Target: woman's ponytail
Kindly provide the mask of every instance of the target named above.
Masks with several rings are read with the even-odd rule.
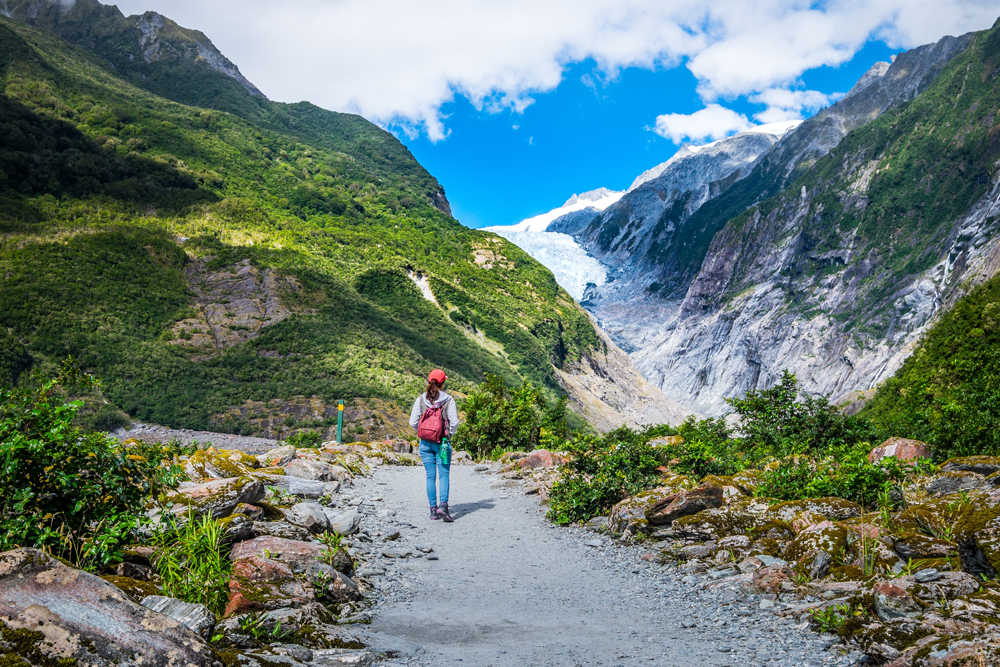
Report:
[[[436,402],[439,397],[440,393],[440,385],[436,382],[432,380],[429,380],[426,390],[426,395],[427,399],[431,402]]]

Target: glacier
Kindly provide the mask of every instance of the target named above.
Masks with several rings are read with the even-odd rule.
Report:
[[[559,285],[578,301],[583,300],[589,283],[600,287],[607,282],[607,271],[601,263],[592,257],[569,235],[555,232],[516,231],[506,227],[494,227],[487,230],[498,234],[521,248],[551,271]]]
[[[565,215],[579,211],[590,210],[596,215],[617,202],[626,193],[605,188],[600,188],[579,194],[574,194],[561,206],[545,213],[524,220],[514,225],[487,227],[483,230],[498,234],[521,248],[551,271],[559,285],[578,301],[583,301],[589,284],[599,288],[607,282],[607,269],[580,246],[572,236],[562,233],[545,231],[551,224]]]

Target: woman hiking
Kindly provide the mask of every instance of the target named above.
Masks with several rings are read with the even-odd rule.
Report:
[[[430,507],[430,519],[435,520],[441,519],[449,523],[453,521],[448,509],[451,455],[450,439],[454,434],[458,426],[458,414],[454,399],[442,390],[448,377],[441,369],[435,369],[428,375],[428,384],[425,392],[417,397],[412,408],[409,423],[416,431],[420,439],[419,452],[425,468],[427,491]],[[440,479],[440,498],[438,496],[437,479]]]

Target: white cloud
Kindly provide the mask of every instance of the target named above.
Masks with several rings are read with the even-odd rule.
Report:
[[[770,88],[750,97],[750,101],[756,104],[762,104],[768,106],[765,110],[754,115],[755,119],[762,123],[769,123],[787,120],[795,120],[803,118],[803,112],[813,112],[829,104],[843,96],[843,93],[827,94],[813,90],[796,90],[777,88]]]
[[[721,139],[737,132],[745,131],[753,126],[746,117],[718,104],[710,104],[705,108],[691,114],[681,114],[673,113],[661,115],[656,118],[655,132],[677,144],[681,144],[686,139],[692,142]]]
[[[592,58],[598,63],[600,77],[612,77],[623,68],[686,65],[699,81],[699,91],[706,102],[790,85],[808,68],[845,63],[872,35],[887,40],[893,47],[910,47],[969,30],[989,28],[999,11],[994,0],[714,0],[514,0],[213,0],[115,0],[126,14],[154,9],[186,26],[204,31],[270,98],[286,101],[308,99],[326,108],[355,111],[382,123],[395,122],[438,140],[447,134],[441,106],[461,94],[484,110],[525,109],[534,95],[557,87],[568,64]]]

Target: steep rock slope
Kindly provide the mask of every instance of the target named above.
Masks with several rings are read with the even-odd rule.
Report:
[[[855,111],[828,113],[812,125],[814,137],[796,137],[808,123],[770,152],[767,161],[790,155],[782,164],[759,165],[768,179],[777,174],[799,174],[787,189],[734,217],[713,238],[696,279],[687,291],[679,313],[657,340],[633,357],[647,378],[675,397],[712,415],[725,409],[722,397],[771,384],[785,367],[797,372],[807,390],[841,396],[851,391],[867,389],[894,372],[936,313],[996,270],[1000,132],[995,115],[1000,99],[1000,26],[960,40],[967,48],[949,60],[930,84],[927,56],[938,61],[957,43],[950,38],[898,58],[879,81],[841,103]],[[813,152],[834,141],[848,116],[859,123],[827,156],[813,161]],[[862,125],[859,109],[880,116]],[[909,74],[885,82],[904,64]],[[891,99],[909,102],[891,107]]]
[[[516,382],[527,378],[557,393],[562,372],[570,372],[603,345],[587,316],[542,266],[516,247],[490,234],[467,229],[439,210],[441,189],[395,138],[359,117],[297,106],[304,130],[284,133],[271,124],[204,108],[182,105],[133,86],[104,58],[18,20],[0,17],[0,278],[0,369],[8,381],[34,364],[44,366],[71,354],[105,380],[104,395],[135,418],[177,427],[206,428],[221,421],[234,432],[253,432],[257,414],[226,421],[234,406],[313,397],[326,401],[384,399],[404,404],[419,390],[429,367],[445,367],[459,395],[491,371]],[[291,420],[294,427],[320,428],[327,423]]]

